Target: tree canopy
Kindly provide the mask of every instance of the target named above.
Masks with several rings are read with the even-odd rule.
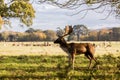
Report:
[[[120,18],[120,0],[39,0],[40,3],[46,3],[57,6],[61,8],[73,10],[76,10],[75,13],[71,14],[74,15],[78,14],[82,12],[83,12],[87,13],[85,15],[89,12],[87,11],[91,11],[92,10],[99,13],[102,13],[106,11],[108,12],[108,16],[107,14],[106,19],[109,15],[113,15],[114,13],[115,17]],[[82,10],[81,11],[81,7],[83,7],[84,6],[86,7]],[[98,9],[102,8],[101,9],[101,10]]]
[[[116,18],[120,18],[120,0],[32,0],[33,1],[38,1],[38,3],[43,4],[41,3],[45,3],[60,7],[61,8],[73,10],[76,10],[74,11],[76,12],[71,15],[76,15],[82,12],[85,12],[85,16],[89,11],[94,11],[98,13],[102,13],[107,11],[108,13],[108,16],[107,14],[106,18],[110,16],[109,15],[113,15],[114,14]],[[31,26],[33,22],[33,18],[35,17],[35,12],[33,7],[31,3],[30,4],[30,0],[0,0],[0,26],[1,28],[1,24],[10,24],[10,23],[9,19],[12,18],[19,18],[21,22],[27,26]],[[83,6],[85,6],[84,10],[83,8],[82,10]]]
[[[19,18],[20,19],[20,23],[21,22],[27,26],[31,26],[33,22],[33,18],[35,17],[35,12],[33,6],[32,8],[32,4],[29,3],[29,0],[10,0],[4,1],[6,0],[0,0],[0,15],[2,18],[4,22],[5,25],[7,21],[8,22],[9,22],[9,18]]]
[[[77,35],[77,41],[81,41],[80,40],[81,35],[87,35],[89,30],[88,29],[85,25],[74,25],[73,28],[73,34],[76,35]]]

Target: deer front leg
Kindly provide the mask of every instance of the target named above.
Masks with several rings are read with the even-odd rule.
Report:
[[[72,59],[72,67],[74,71],[74,64],[75,58],[75,54],[73,54],[71,55]]]
[[[71,54],[69,54],[68,56],[69,62],[68,60],[69,66],[70,68],[71,65],[71,60],[72,62]]]

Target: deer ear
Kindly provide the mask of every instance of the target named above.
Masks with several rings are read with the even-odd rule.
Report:
[[[61,38],[63,36],[57,35],[58,38]]]
[[[58,35],[56,36],[60,37],[62,36]]]

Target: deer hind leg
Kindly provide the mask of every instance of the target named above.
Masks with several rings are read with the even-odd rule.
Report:
[[[97,65],[97,61],[94,56],[93,54],[89,54],[90,59],[91,57],[91,62],[93,59],[96,63],[94,66],[94,68],[96,64]],[[91,64],[90,63],[90,65],[91,65]]]
[[[89,63],[88,69],[90,69],[92,61],[92,58],[87,54],[84,55],[89,59],[90,62]]]
[[[93,59],[97,64],[97,62],[93,54],[90,54],[91,59]]]

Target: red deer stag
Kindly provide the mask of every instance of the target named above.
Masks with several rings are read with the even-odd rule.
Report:
[[[90,61],[88,68],[90,68],[92,60],[95,60],[93,61],[97,62],[95,58],[94,57],[95,50],[93,44],[89,43],[67,43],[65,39],[64,38],[65,36],[70,34],[70,32],[71,34],[73,30],[72,26],[66,26],[65,29],[65,34],[61,36],[58,35],[58,39],[54,41],[54,43],[59,44],[60,44],[60,46],[63,50],[69,54],[69,66],[71,63],[70,62],[72,61],[72,67],[74,70],[74,65],[75,55],[80,54],[84,54]]]

